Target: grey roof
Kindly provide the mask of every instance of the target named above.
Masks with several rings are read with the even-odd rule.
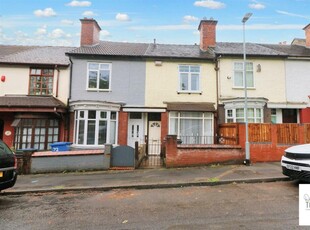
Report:
[[[0,45],[0,63],[17,64],[30,64],[53,65],[59,65],[68,66],[70,63],[69,58],[64,53],[68,52],[74,48],[72,47],[60,47],[54,46],[56,47],[48,46],[43,47],[37,46],[12,46]]]
[[[67,54],[83,54],[98,55],[119,56],[143,56],[148,48],[149,44],[143,43],[135,43],[119,42],[99,41],[101,42],[97,45],[93,46],[83,46],[67,52],[69,53]]]
[[[246,43],[246,53],[247,55],[260,56],[287,56],[287,53],[271,48],[273,47],[264,46],[260,44],[250,43]],[[242,55],[243,53],[243,43],[237,43],[221,42],[217,42],[214,51],[216,54],[227,55]]]
[[[150,44],[148,49],[145,55],[149,57],[164,57],[185,58],[206,59],[212,59],[214,58],[214,54],[211,50],[205,51],[201,51],[200,46],[198,45],[181,45],[161,44]]]
[[[263,46],[267,48],[275,50],[279,52],[285,53],[289,56],[294,57],[310,57],[310,48],[304,47],[306,46],[298,45],[281,45],[265,44],[260,45]]]
[[[94,55],[117,56],[145,57],[165,57],[172,58],[170,57],[179,58],[187,58],[210,59],[214,58],[214,54],[210,51],[206,52],[201,51],[198,45],[174,45],[170,44],[138,43],[116,42],[102,41],[97,45],[93,46],[82,46],[67,53],[70,55]]]
[[[46,107],[55,108],[66,108],[65,104],[59,100],[51,96],[33,96],[20,95],[16,96],[1,96],[0,99],[0,107],[25,107],[29,108],[38,107],[42,107],[48,108]]]

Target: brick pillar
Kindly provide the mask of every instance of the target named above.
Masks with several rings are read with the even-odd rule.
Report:
[[[164,138],[168,135],[168,112],[163,112],[165,113],[161,113],[161,139],[163,142]]]
[[[126,112],[120,111],[119,114],[118,131],[118,144],[121,145],[127,145],[128,126],[128,113]]]
[[[167,135],[166,138],[165,146],[166,154],[166,167],[173,167],[175,161],[177,156],[177,136],[175,135]]]

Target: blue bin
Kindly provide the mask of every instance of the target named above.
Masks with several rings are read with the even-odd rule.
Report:
[[[51,144],[50,144],[52,152],[67,151],[69,151],[70,147],[70,145],[73,143],[69,142],[56,142]]]

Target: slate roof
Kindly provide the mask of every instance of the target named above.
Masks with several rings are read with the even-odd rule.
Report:
[[[34,64],[49,65],[53,65],[68,66],[70,63],[69,58],[64,53],[71,51],[74,47],[40,46],[14,46],[0,45],[0,63],[15,64]]]
[[[287,56],[287,53],[280,50],[273,49],[272,47],[265,46],[260,44],[252,43],[246,43],[246,55],[249,56],[283,56]],[[221,42],[217,42],[214,51],[216,54],[227,55],[243,55],[243,43],[239,43]]]
[[[211,48],[207,51],[201,51],[199,45],[188,45],[166,44],[144,43],[111,42],[109,41],[100,41],[99,45],[91,46],[85,46],[77,48],[66,53],[69,55],[94,55],[128,57],[158,58],[167,58],[202,59],[204,60],[209,59],[211,60],[215,58],[215,55],[238,56],[243,55],[243,43],[221,42],[217,42],[215,47]],[[247,56],[283,57],[292,56],[310,56],[310,49],[301,45],[275,45],[252,43],[246,43],[246,52]]]
[[[279,52],[285,53],[289,56],[294,57],[310,57],[310,48],[304,47],[306,46],[296,45],[283,45],[265,44],[260,45],[263,46],[267,48],[275,50]]]
[[[116,42],[102,41],[98,45],[92,46],[86,46],[80,47],[69,52],[68,51],[68,55],[94,55],[117,56],[142,57],[160,57],[165,58],[163,57],[172,58],[170,57],[179,58],[188,58],[209,59],[213,59],[214,55],[211,51],[205,52],[200,51],[199,45],[174,45],[170,44],[138,43]]]

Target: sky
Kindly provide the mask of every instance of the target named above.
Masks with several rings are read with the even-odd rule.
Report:
[[[310,23],[310,0],[189,0],[80,0],[0,0],[0,44],[9,45],[71,46],[79,46],[80,38],[80,18],[94,18],[101,27],[100,39],[108,41],[152,43],[155,38],[157,43],[168,44],[199,44],[199,35],[198,26],[201,19],[211,19],[218,20],[216,36],[216,42],[243,42],[243,35],[242,18],[247,13],[253,14],[245,24],[246,41],[254,43],[265,43],[274,44],[285,43],[290,44],[294,38],[305,38],[304,27]]]

